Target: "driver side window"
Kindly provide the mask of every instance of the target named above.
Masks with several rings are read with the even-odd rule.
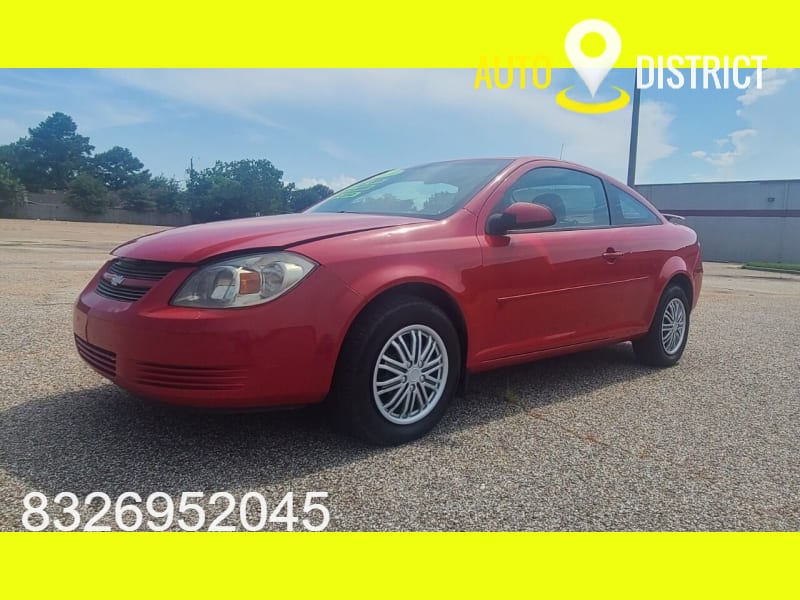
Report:
[[[540,204],[548,207],[556,217],[555,225],[542,229],[560,229],[606,227],[610,226],[609,212],[604,187],[600,179],[587,173],[559,167],[542,167],[533,169],[520,176],[505,193],[493,212],[501,212],[516,202],[526,202]]]

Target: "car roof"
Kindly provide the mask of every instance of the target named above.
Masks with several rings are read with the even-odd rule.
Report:
[[[413,166],[417,167],[429,165],[486,160],[498,160],[509,161],[504,170],[512,170],[521,165],[532,162],[543,161],[567,168],[573,168],[584,171],[606,180],[618,186],[631,189],[628,185],[620,181],[601,171],[597,170],[585,165],[551,157],[534,155],[528,156],[493,156],[461,158],[448,160],[432,161],[427,163],[423,163]]]
[[[514,164],[516,165],[536,161],[545,161],[557,163],[566,166],[570,166],[588,170],[594,170],[588,166],[552,157],[535,155],[528,156],[491,156],[469,157],[432,161],[424,163],[420,163],[413,166],[419,166],[448,163],[478,161],[487,160],[498,160],[508,161],[509,165]]]

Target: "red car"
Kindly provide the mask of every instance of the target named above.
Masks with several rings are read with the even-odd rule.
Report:
[[[629,340],[643,363],[666,367],[677,362],[686,346],[691,309],[696,305],[702,282],[701,254],[695,231],[666,219],[636,191],[591,169],[548,158],[457,160],[386,171],[348,187],[301,214],[251,218],[183,227],[145,236],[120,246],[80,295],[74,311],[74,339],[80,356],[102,375],[136,395],[193,406],[235,408],[296,405],[327,401],[340,424],[371,443],[397,444],[422,436],[436,424],[467,374]]]

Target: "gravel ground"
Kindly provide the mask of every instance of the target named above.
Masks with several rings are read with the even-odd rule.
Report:
[[[427,438],[403,447],[375,450],[331,432],[321,412],[315,409],[242,415],[213,415],[144,404],[93,373],[78,360],[72,341],[70,304],[116,243],[154,229],[134,226],[0,220],[0,283],[5,301],[0,306],[0,390],[0,530],[21,529],[22,497],[33,490],[52,496],[59,492],[106,492],[113,498],[124,491],[180,493],[186,491],[262,492],[273,505],[289,490],[302,498],[306,491],[329,491],[330,530],[796,530],[800,528],[800,390],[798,375],[800,324],[800,277],[738,270],[734,265],[708,264],[700,305],[693,318],[690,340],[682,363],[669,370],[652,370],[636,364],[628,344],[474,376],[467,398],[456,399],[440,426]]]

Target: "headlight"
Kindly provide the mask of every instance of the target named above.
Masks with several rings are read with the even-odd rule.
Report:
[[[291,252],[272,252],[263,254],[235,257],[210,264],[193,273],[181,287],[171,301],[171,305],[199,308],[227,308],[251,306],[266,303],[280,296],[295,286],[317,266],[313,261]]]

